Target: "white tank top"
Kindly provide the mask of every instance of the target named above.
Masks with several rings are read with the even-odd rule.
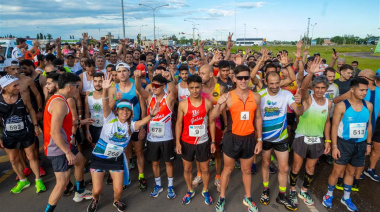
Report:
[[[184,100],[190,96],[190,92],[189,92],[188,88],[181,88],[180,83],[178,83],[178,100],[179,102],[183,100]]]
[[[93,81],[92,80],[90,81],[87,80],[87,73],[85,72],[83,72],[83,87],[82,92],[85,92],[90,91],[90,92],[94,91]]]
[[[95,99],[94,100],[93,92],[91,92],[88,97],[89,111],[90,109],[91,118],[95,119],[95,121],[92,125],[95,127],[102,127],[104,122],[103,112],[102,99],[103,98]]]

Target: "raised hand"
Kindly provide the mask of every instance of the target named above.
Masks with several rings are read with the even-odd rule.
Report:
[[[112,76],[110,73],[109,75],[105,77],[101,77],[103,78],[102,87],[104,89],[109,89],[111,87],[112,83]]]
[[[300,51],[303,45],[303,41],[301,40],[299,40],[296,45],[297,46],[297,50],[300,49]]]
[[[305,46],[305,49],[303,53],[305,57],[306,56],[309,54],[308,50],[308,46]]]
[[[59,38],[56,38],[55,42],[60,45],[61,43],[61,37],[57,37]]]
[[[152,116],[156,116],[157,112],[158,113],[160,109],[159,104],[159,102],[156,102],[156,103],[151,111],[150,111]]]
[[[226,94],[224,94],[220,96],[217,102],[217,104],[222,105],[223,104],[228,100],[229,92]]]
[[[320,66],[322,59],[323,58],[315,58],[313,62],[311,63],[310,68],[308,71],[310,73],[315,74],[319,72],[320,72]]]
[[[125,38],[125,44],[128,45],[129,45],[130,41],[130,39],[129,38]]]
[[[250,47],[248,45],[246,48],[245,54],[250,54]]]
[[[234,62],[235,62],[236,65],[242,65],[243,63],[243,59],[241,55],[240,54],[236,54],[236,58]]]
[[[134,73],[135,78],[139,78],[143,75],[142,74],[141,70],[137,70],[137,68],[134,72]]]
[[[280,61],[283,66],[287,65],[288,63],[288,55],[285,51],[282,51],[281,55],[280,53]]]
[[[302,100],[302,98],[300,88],[298,88],[296,94],[294,95],[294,99],[296,104],[301,104]]]
[[[101,37],[100,40],[100,42],[104,44],[106,41],[105,37]]]
[[[333,60],[337,60],[339,57],[339,51],[338,53],[337,51],[335,55],[333,51],[332,56]]]
[[[118,40],[119,44],[124,45],[125,45],[125,41],[123,39],[119,39],[119,42]]]
[[[200,41],[198,45],[200,49],[201,48],[204,48],[205,41]]]
[[[232,40],[233,33],[230,33],[229,31],[228,41],[231,42]]]
[[[162,74],[163,78],[164,77],[169,81],[171,81],[171,76],[170,72],[166,71],[165,70]]]

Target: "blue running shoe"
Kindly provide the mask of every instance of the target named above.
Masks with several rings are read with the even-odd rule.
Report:
[[[345,205],[349,211],[353,211],[353,212],[358,210],[357,208],[352,202],[351,198],[346,199],[345,200],[342,196],[341,203]]]
[[[271,162],[269,169],[271,174],[275,174],[277,171],[277,167],[272,163]]]
[[[364,171],[364,174],[371,179],[376,182],[379,182],[380,180],[380,178],[376,173],[375,169],[370,170],[368,169]]]
[[[361,173],[360,178],[360,180],[364,180],[364,173]]]
[[[169,199],[174,199],[176,196],[174,189],[174,187],[173,186],[169,186],[168,188],[168,192],[167,197]]]
[[[332,207],[332,204],[333,196],[324,195],[323,197],[323,201],[322,203],[325,207],[330,208]]]
[[[187,204],[189,204],[191,200],[192,196],[193,198],[195,194],[195,191],[191,192],[192,191],[187,191],[187,192],[183,198],[182,201],[182,203]]]
[[[202,192],[202,195],[205,199],[205,204],[207,205],[211,205],[213,202],[213,200],[211,196],[208,191],[204,191],[206,192]]]
[[[156,185],[154,188],[154,189],[150,194],[151,197],[158,197],[159,195],[163,190],[162,186],[160,186]]]

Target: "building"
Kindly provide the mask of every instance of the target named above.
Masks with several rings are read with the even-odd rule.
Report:
[[[237,38],[236,40],[236,44],[234,45],[239,46],[261,46],[266,44],[264,44],[266,40],[267,39],[262,38]]]

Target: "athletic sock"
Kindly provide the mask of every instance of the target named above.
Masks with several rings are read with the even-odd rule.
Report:
[[[157,185],[161,187],[161,179],[162,178],[159,177],[155,178],[155,181],[156,185]]]
[[[328,196],[333,196],[333,192],[335,188],[335,185],[332,185],[328,184],[328,190],[326,194]]]
[[[76,181],[77,193],[81,194],[82,193],[83,193],[85,189],[84,184],[84,180],[80,181]]]
[[[221,176],[222,175],[215,175],[215,180],[219,180]]]
[[[57,205],[53,205],[47,204],[47,206],[45,210],[45,212],[53,212],[56,206]]]
[[[267,182],[263,182],[264,189],[268,189],[269,187],[269,181]]]
[[[349,199],[350,197],[350,196],[352,185],[348,185],[344,184],[344,199]]]
[[[173,186],[173,182],[174,178],[173,177],[169,178],[168,176],[168,187]]]
[[[144,173],[139,173],[138,180],[140,180],[144,178],[145,178]]]
[[[286,187],[283,187],[279,186],[279,192],[285,194],[286,192]]]
[[[20,179],[20,181],[25,182],[27,181],[27,178],[23,178],[25,179]]]

